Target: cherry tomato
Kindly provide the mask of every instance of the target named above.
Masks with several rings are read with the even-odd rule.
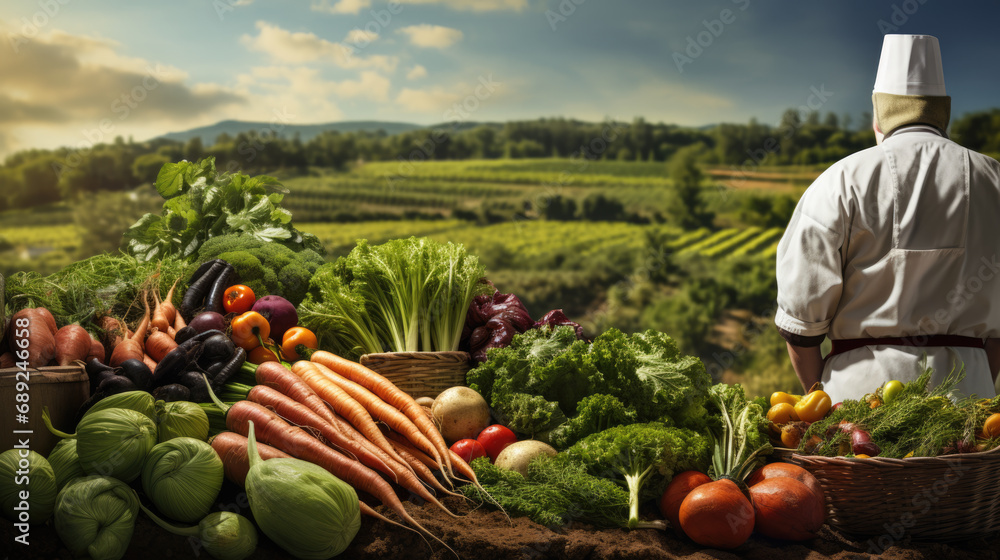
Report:
[[[782,425],[792,421],[798,421],[799,418],[793,406],[785,402],[782,402],[773,406],[768,410],[767,415],[768,420],[775,424]]]
[[[775,392],[770,396],[769,403],[772,407],[782,403],[786,403],[793,406],[801,399],[801,396],[794,395],[784,392]]]
[[[284,358],[289,361],[294,361],[302,359],[295,350],[296,346],[301,345],[314,350],[318,348],[318,341],[316,335],[311,331],[303,327],[296,326],[289,329],[283,335],[281,352]]]
[[[223,306],[226,312],[240,314],[250,311],[256,299],[252,289],[244,285],[235,285],[226,289],[224,296]]]
[[[983,432],[986,438],[992,439],[1000,436],[1000,413],[995,413],[988,417],[984,424]]]
[[[480,457],[486,457],[487,453],[482,444],[473,439],[463,439],[454,443],[449,449],[455,453],[467,463],[471,463],[473,459]]]
[[[504,448],[517,441],[517,438],[514,432],[505,426],[498,424],[494,424],[482,430],[476,440],[483,446],[490,458],[491,462],[495,461],[497,457]]]
[[[259,365],[268,362],[277,362],[279,361],[274,352],[265,346],[259,346],[259,345],[250,351],[247,356],[247,360],[252,363]]]
[[[903,383],[897,380],[890,380],[882,387],[882,399],[885,404],[892,403],[902,391],[904,387]]]

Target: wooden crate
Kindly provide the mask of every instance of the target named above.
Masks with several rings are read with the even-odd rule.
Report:
[[[50,433],[42,419],[44,407],[48,407],[52,423],[55,428],[70,433],[74,432],[76,416],[80,407],[89,397],[89,379],[83,365],[70,366],[54,366],[28,370],[28,423],[18,423],[16,406],[22,404],[15,400],[20,392],[16,383],[25,381],[23,373],[19,368],[0,369],[0,452],[13,448],[21,439],[30,439],[29,449],[46,456],[60,439]],[[31,434],[15,434],[14,430],[32,430]]]

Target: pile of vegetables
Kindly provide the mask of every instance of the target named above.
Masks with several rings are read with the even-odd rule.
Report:
[[[536,437],[562,450],[587,436],[618,425],[665,420],[677,426],[703,430],[707,421],[706,401],[711,380],[702,362],[695,357],[682,355],[671,337],[655,331],[626,335],[615,329],[608,330],[590,343],[578,339],[575,329],[569,326],[533,329],[516,336],[509,347],[490,350],[488,361],[471,370],[466,377],[469,386],[482,394],[501,423],[518,433]]]
[[[829,456],[906,458],[911,457],[928,457],[988,450],[1000,446],[1000,397],[982,399],[972,396],[955,401],[949,396],[961,378],[960,374],[948,376],[945,381],[933,388],[929,386],[932,371],[926,370],[918,379],[904,384],[898,381],[891,381],[859,400],[847,400],[834,406],[828,415],[808,425],[796,447],[802,453]]]
[[[324,351],[316,351],[309,359],[296,361],[290,369],[277,362],[265,362],[255,368],[255,384],[233,405],[217,404],[224,409],[227,431],[217,435],[212,444],[223,460],[226,477],[239,484],[249,484],[246,449],[252,426],[257,439],[268,447],[261,447],[261,457],[293,457],[321,467],[358,491],[374,496],[411,528],[440,541],[406,513],[390,481],[451,515],[434,495],[455,494],[441,482],[450,485],[460,478],[478,485],[474,471],[466,462],[450,451],[424,407],[379,374],[357,363]],[[360,513],[394,524],[361,502]]]
[[[475,256],[468,254],[462,245],[414,237],[373,245],[362,239],[350,254],[319,268],[310,283],[309,294],[300,307],[302,324],[317,334],[321,345],[342,356],[357,359],[361,354],[387,352],[457,351],[472,298],[485,289],[480,279],[485,271]]]

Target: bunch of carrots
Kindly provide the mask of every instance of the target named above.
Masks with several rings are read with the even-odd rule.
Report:
[[[425,408],[383,376],[359,364],[324,351],[317,351],[307,360],[296,361],[290,370],[278,362],[267,362],[256,367],[256,383],[244,399],[226,408],[226,426],[230,431],[219,434],[211,442],[225,465],[227,478],[242,485],[249,467],[246,447],[249,422],[254,422],[256,438],[267,445],[260,448],[264,459],[289,455],[321,466],[356,489],[374,496],[413,528],[439,541],[407,513],[387,479],[454,516],[429,490],[456,496],[452,480],[459,480],[479,484],[471,467],[448,448]],[[361,502],[361,513],[392,523],[367,506]],[[447,488],[434,475],[435,470],[452,489]],[[376,420],[386,425],[388,429],[379,429]]]
[[[112,351],[108,363],[111,367],[117,367],[127,360],[134,359],[142,361],[153,371],[158,363],[178,345],[174,340],[177,332],[186,326],[184,319],[172,302],[178,280],[175,280],[165,298],[161,301],[158,296],[158,290],[153,289],[154,308],[150,310],[148,299],[148,291],[143,292],[142,297],[145,313],[134,332],[131,332],[123,322],[110,316],[104,316],[98,324],[108,334]]]

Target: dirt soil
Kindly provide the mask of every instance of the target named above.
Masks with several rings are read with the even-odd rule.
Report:
[[[657,559],[726,559],[795,560],[884,558],[913,560],[932,559],[1000,559],[1000,537],[953,543],[916,543],[903,536],[883,551],[875,541],[853,540],[825,526],[818,538],[802,543],[784,543],[755,536],[739,548],[729,551],[704,549],[682,536],[653,530],[598,530],[578,524],[554,531],[523,518],[508,520],[502,513],[477,508],[457,498],[448,498],[444,504],[461,516],[456,519],[431,506],[407,502],[406,507],[412,516],[432,533],[438,536],[462,558],[480,560],[541,559],[545,558],[591,560],[620,559],[636,560]],[[414,532],[364,517],[361,528],[349,549],[339,557],[348,559],[389,558],[396,560],[424,559],[443,560],[456,557],[434,540],[429,545]],[[210,558],[185,538],[167,533],[140,513],[125,559],[141,560],[195,558]],[[71,560],[72,556],[59,540],[51,522],[31,528],[29,547],[14,543],[14,525],[4,520],[0,525],[3,555],[10,559]],[[220,507],[250,516],[244,495],[227,482],[219,503]],[[286,553],[261,533],[257,552],[250,558],[255,560],[289,558]],[[379,505],[378,511],[393,518]]]

